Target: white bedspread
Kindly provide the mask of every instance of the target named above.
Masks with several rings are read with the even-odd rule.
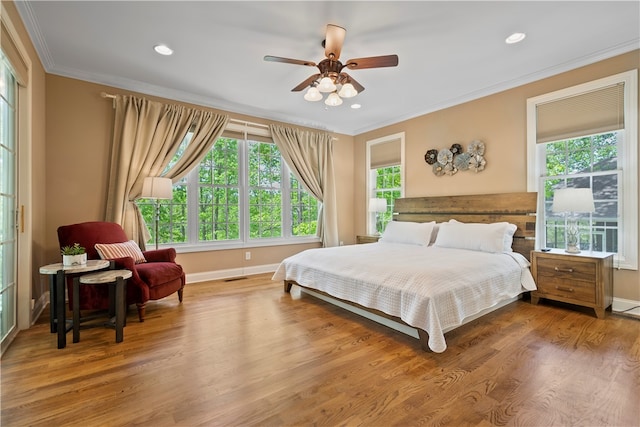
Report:
[[[447,349],[443,331],[461,325],[466,317],[474,315],[503,301],[514,297],[527,290],[536,290],[535,283],[529,270],[529,262],[519,253],[494,254],[468,250],[386,243],[373,243],[329,248],[310,249],[289,257],[282,262],[273,276],[272,280],[293,280],[306,287],[319,290],[338,298],[356,303],[398,317],[411,326],[422,329],[429,334],[428,346],[432,351],[440,353]]]

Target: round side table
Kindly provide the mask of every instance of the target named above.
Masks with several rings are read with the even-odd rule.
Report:
[[[115,319],[111,318],[104,325],[110,327],[114,327],[116,331],[116,343],[123,342],[123,328],[125,324],[127,303],[126,305],[126,280],[132,277],[132,272],[129,270],[108,270],[75,277],[73,281],[73,343],[79,342],[80,319],[79,298],[79,288],[81,284],[91,285],[102,284],[106,284],[110,287],[109,291],[110,307],[114,307],[115,315]],[[113,316],[110,310],[109,316]]]

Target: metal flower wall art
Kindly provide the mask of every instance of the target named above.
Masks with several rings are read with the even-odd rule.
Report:
[[[485,147],[483,141],[475,140],[469,144],[465,152],[461,144],[455,143],[449,148],[439,149],[431,149],[427,151],[424,157],[426,163],[432,166],[432,171],[436,176],[453,175],[459,171],[472,170],[476,172],[483,171],[487,163],[484,157]]]

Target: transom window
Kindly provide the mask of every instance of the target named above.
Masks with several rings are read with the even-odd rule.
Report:
[[[283,160],[276,145],[265,138],[238,137],[234,132],[226,132],[216,142],[198,166],[173,186],[173,200],[159,200],[160,214],[158,234],[160,244],[170,244],[180,250],[201,250],[205,248],[227,248],[293,243],[316,240],[317,219],[319,203],[294,177]],[[155,206],[151,200],[139,199],[137,203],[147,224],[152,224],[155,219]],[[182,144],[188,144],[189,133]],[[184,151],[179,148],[177,156]],[[154,242],[155,235],[149,241]]]

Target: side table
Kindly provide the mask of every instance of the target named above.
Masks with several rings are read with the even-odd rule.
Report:
[[[360,244],[373,243],[378,242],[379,238],[380,239],[381,235],[357,235],[356,238],[356,244]]]
[[[73,343],[79,342],[80,319],[79,292],[80,284],[86,284],[90,285],[99,284],[108,284],[110,287],[109,291],[110,307],[114,307],[115,319],[105,323],[105,326],[113,326],[116,331],[116,343],[123,342],[123,328],[125,324],[126,310],[126,280],[133,276],[131,270],[107,270],[86,275],[76,276],[73,281]],[[110,309],[109,316],[113,314]]]
[[[104,269],[110,266],[109,260],[88,260],[86,264],[82,265],[78,265],[66,266],[61,263],[56,263],[43,266],[39,269],[40,274],[45,274],[50,276],[49,286],[50,298],[50,329],[51,333],[57,332],[57,343],[58,349],[66,347],[66,333],[68,330],[66,326],[64,287],[65,289],[65,275],[94,271]]]

